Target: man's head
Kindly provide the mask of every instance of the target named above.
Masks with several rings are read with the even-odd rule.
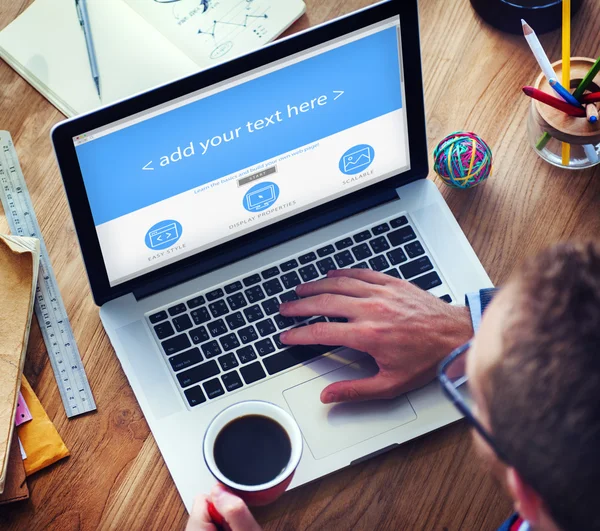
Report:
[[[600,528],[600,398],[600,244],[561,244],[550,249],[526,263],[495,298],[486,313],[467,359],[467,372],[476,407],[474,414],[488,430],[509,461],[508,466],[499,462],[491,449],[479,436],[475,436],[476,447],[508,490],[521,514],[539,529],[553,529],[557,526],[565,531]]]

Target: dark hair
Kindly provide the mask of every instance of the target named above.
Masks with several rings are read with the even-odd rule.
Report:
[[[593,243],[578,244],[566,243],[554,246],[526,263],[508,285],[517,293],[511,315],[504,325],[502,360],[490,371],[490,389],[486,390],[492,432],[499,446],[526,483],[540,495],[555,522],[565,531],[600,530],[600,245]]]

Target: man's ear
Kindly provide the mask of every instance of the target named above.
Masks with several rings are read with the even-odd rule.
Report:
[[[543,501],[534,489],[524,482],[517,471],[512,467],[507,467],[506,472],[506,484],[510,494],[514,502],[515,509],[523,519],[527,520],[531,525],[535,525],[539,523],[543,509]]]

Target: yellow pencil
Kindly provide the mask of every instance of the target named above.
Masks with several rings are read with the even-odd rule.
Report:
[[[570,73],[571,49],[571,0],[563,0],[563,4],[562,49],[562,84],[570,93],[571,77]],[[564,143],[562,145],[562,164],[565,166],[569,166],[570,158],[570,144]]]

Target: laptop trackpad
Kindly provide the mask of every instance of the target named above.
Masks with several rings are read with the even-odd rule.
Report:
[[[355,445],[416,419],[416,414],[407,398],[402,396],[392,400],[381,400],[331,405],[323,405],[320,400],[320,393],[329,384],[338,381],[368,377],[377,373],[377,367],[373,359],[368,356],[360,360],[288,389],[282,393],[296,420],[315,459],[321,459],[337,452]]]

